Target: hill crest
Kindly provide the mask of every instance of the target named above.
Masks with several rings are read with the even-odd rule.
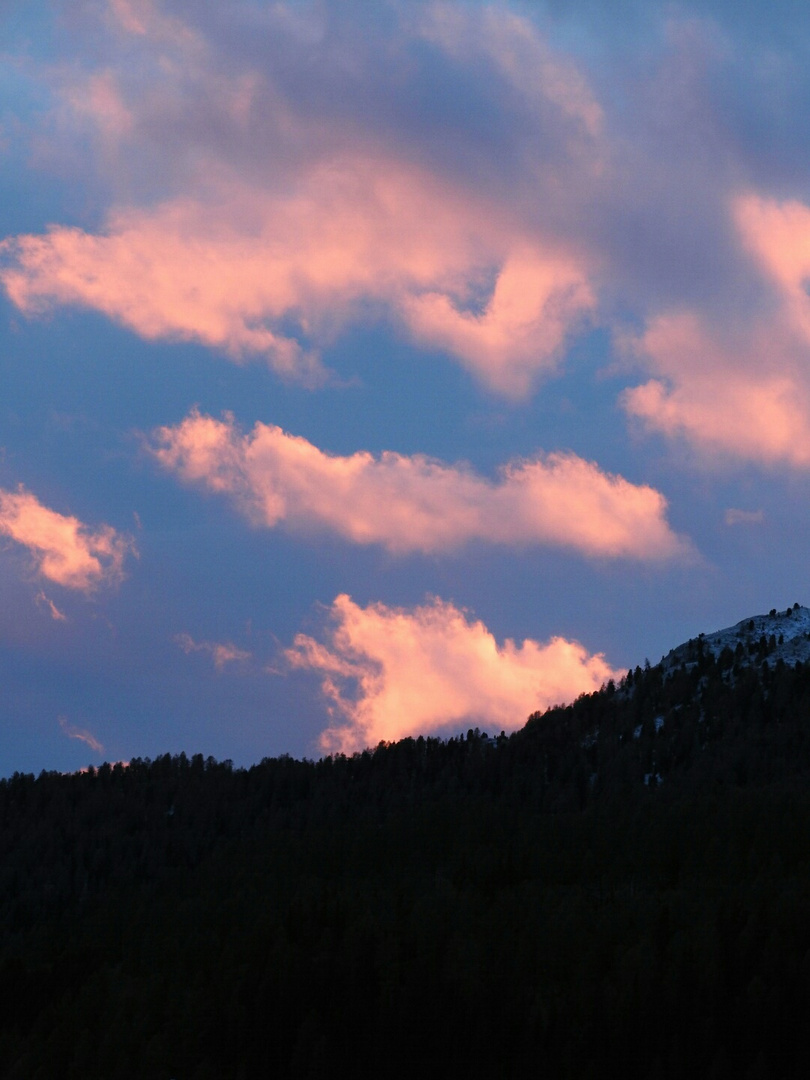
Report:
[[[688,668],[697,662],[700,653],[713,655],[716,660],[726,648],[737,657],[755,657],[766,651],[769,662],[774,663],[780,659],[791,665],[810,660],[810,608],[797,603],[782,612],[772,608],[769,613],[748,617],[731,626],[709,634],[700,634],[676,647],[662,658],[661,665],[665,672],[683,664]]]

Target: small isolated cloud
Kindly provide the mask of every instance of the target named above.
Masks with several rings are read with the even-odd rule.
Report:
[[[333,722],[321,737],[321,747],[328,752],[350,752],[379,742],[445,730],[468,723],[485,725],[498,731],[518,729],[532,712],[594,690],[622,673],[612,670],[601,654],[589,654],[581,644],[558,637],[542,643],[528,639],[519,645],[507,638],[501,646],[482,621],[471,621],[466,612],[438,598],[413,609],[395,608],[379,603],[362,608],[345,595],[339,595],[330,608],[330,623],[319,640],[300,633],[284,655],[293,668],[319,672]]]
[[[78,740],[84,743],[92,750],[100,755],[104,753],[104,748],[98,739],[96,739],[89,730],[79,728],[69,723],[65,716],[59,716],[58,721],[59,725],[63,733],[69,738]]]
[[[55,621],[67,621],[67,617],[42,590],[35,596],[35,603],[46,610]]]
[[[294,531],[329,530],[356,544],[380,544],[393,553],[450,551],[472,540],[515,546],[553,544],[571,548],[589,556],[659,559],[686,553],[689,545],[672,531],[666,519],[667,500],[656,490],[601,471],[597,465],[570,454],[556,453],[504,465],[494,482],[463,466],[451,466],[422,455],[407,456],[388,451],[377,457],[365,451],[348,456],[330,456],[303,438],[288,434],[278,427],[257,423],[250,434],[242,434],[230,416],[221,421],[194,412],[177,426],[157,429],[152,452],[161,464],[184,480],[230,496],[254,523],[272,528],[283,522]]]
[[[728,508],[725,512],[724,519],[727,526],[746,525],[758,525],[763,523],[765,518],[764,511],[760,509],[752,511],[734,508]]]
[[[228,663],[245,662],[252,658],[252,653],[239,649],[233,643],[197,642],[187,633],[182,633],[175,636],[174,640],[187,655],[193,652],[206,652],[212,657],[216,670],[221,671]]]
[[[63,515],[42,505],[34,495],[20,487],[15,493],[0,489],[0,532],[30,552],[38,574],[61,586],[87,592],[102,584],[114,584],[122,579],[124,557],[136,551],[132,539],[104,524],[93,530],[74,516]]]

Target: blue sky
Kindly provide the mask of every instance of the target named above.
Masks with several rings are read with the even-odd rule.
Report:
[[[54,770],[185,749],[248,763],[276,753],[312,756],[421,732],[516,729],[535,710],[576,695],[690,637],[806,598],[810,393],[810,188],[807,157],[809,20],[799,5],[422,3],[178,3],[143,0],[8,4],[0,18],[0,369],[0,772]]]

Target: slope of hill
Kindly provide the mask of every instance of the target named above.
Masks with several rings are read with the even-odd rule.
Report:
[[[695,638],[673,649],[657,666],[634,669],[619,684],[531,717],[525,729],[514,736],[517,742],[531,741],[544,756],[544,775],[561,778],[557,794],[567,806],[578,791],[582,807],[590,798],[611,797],[637,784],[677,786],[678,792],[708,790],[719,784],[746,786],[810,780],[810,610],[797,605],[786,612],[748,618],[730,628]]]
[[[330,1077],[351,1064],[353,1076],[400,1075],[418,1068],[460,1077],[520,1077],[538,1072],[557,1077],[805,1077],[810,1063],[810,668],[803,653],[810,612],[795,608],[684,643],[655,667],[635,668],[620,683],[533,717],[514,736],[408,739],[346,758],[266,760],[248,770],[184,755],[63,775],[15,776],[0,783],[0,995],[0,1059],[7,1077]]]
[[[674,649],[661,661],[666,670],[683,663],[694,663],[698,645],[718,658],[726,648],[738,658],[755,656],[766,648],[772,662],[779,660],[794,664],[798,661],[805,663],[810,659],[810,609],[797,603],[783,613],[773,609],[766,615],[754,616],[743,620],[731,627],[709,634],[702,634]]]

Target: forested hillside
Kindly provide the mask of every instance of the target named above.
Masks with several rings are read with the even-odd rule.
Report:
[[[329,1077],[349,1063],[355,1076],[390,1076],[424,1068],[458,1077],[805,1077],[810,1063],[810,666],[775,658],[779,643],[763,635],[749,648],[713,650],[698,639],[657,667],[636,668],[621,683],[531,718],[511,738],[471,731],[459,739],[408,739],[347,758],[265,760],[249,770],[185,755],[61,775],[15,776],[0,783],[0,993],[0,1060],[8,1077]]]

